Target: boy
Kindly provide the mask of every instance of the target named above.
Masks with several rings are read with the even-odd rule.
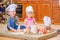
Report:
[[[16,32],[18,30],[18,26],[20,23],[18,17],[16,15],[16,11],[17,5],[15,4],[10,4],[6,9],[6,11],[8,11],[9,16],[7,16],[7,29],[10,31]]]

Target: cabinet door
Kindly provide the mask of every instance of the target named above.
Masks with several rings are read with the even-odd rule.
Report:
[[[20,0],[23,1],[28,1],[26,0]]]
[[[53,16],[54,24],[60,24],[60,9],[59,0],[53,0]]]
[[[16,0],[8,0],[13,3],[18,3],[18,1]]]
[[[33,2],[38,1],[40,0],[29,0],[27,0],[32,2],[33,1]]]
[[[24,3],[23,6],[23,11],[24,19],[26,17],[26,13],[25,10],[26,12],[26,7],[30,5],[31,7],[32,5],[33,9],[34,13],[33,11],[35,19],[37,20],[37,15],[36,17],[37,11],[37,4],[32,2],[26,2],[28,3]]]
[[[39,20],[42,24],[43,20],[43,17],[46,16],[52,17],[52,12],[51,14],[52,10],[51,12],[52,8],[51,4],[42,2],[43,3],[38,4],[38,22]]]

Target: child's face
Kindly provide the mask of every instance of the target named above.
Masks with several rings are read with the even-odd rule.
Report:
[[[27,17],[33,17],[33,13],[32,12],[28,12]]]
[[[9,15],[13,17],[17,14],[16,13],[15,11],[11,11],[10,13],[9,11]]]

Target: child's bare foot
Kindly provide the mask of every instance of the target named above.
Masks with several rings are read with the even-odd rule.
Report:
[[[31,32],[28,30],[27,30],[23,33],[28,34]]]
[[[30,34],[27,32],[23,33],[26,34]]]

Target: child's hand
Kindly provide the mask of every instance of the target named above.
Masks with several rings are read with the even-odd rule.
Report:
[[[48,30],[44,29],[42,30],[43,34],[46,34],[48,32],[46,31]]]
[[[24,32],[26,33],[24,34],[29,34],[30,33],[30,29],[28,28],[26,28]]]

